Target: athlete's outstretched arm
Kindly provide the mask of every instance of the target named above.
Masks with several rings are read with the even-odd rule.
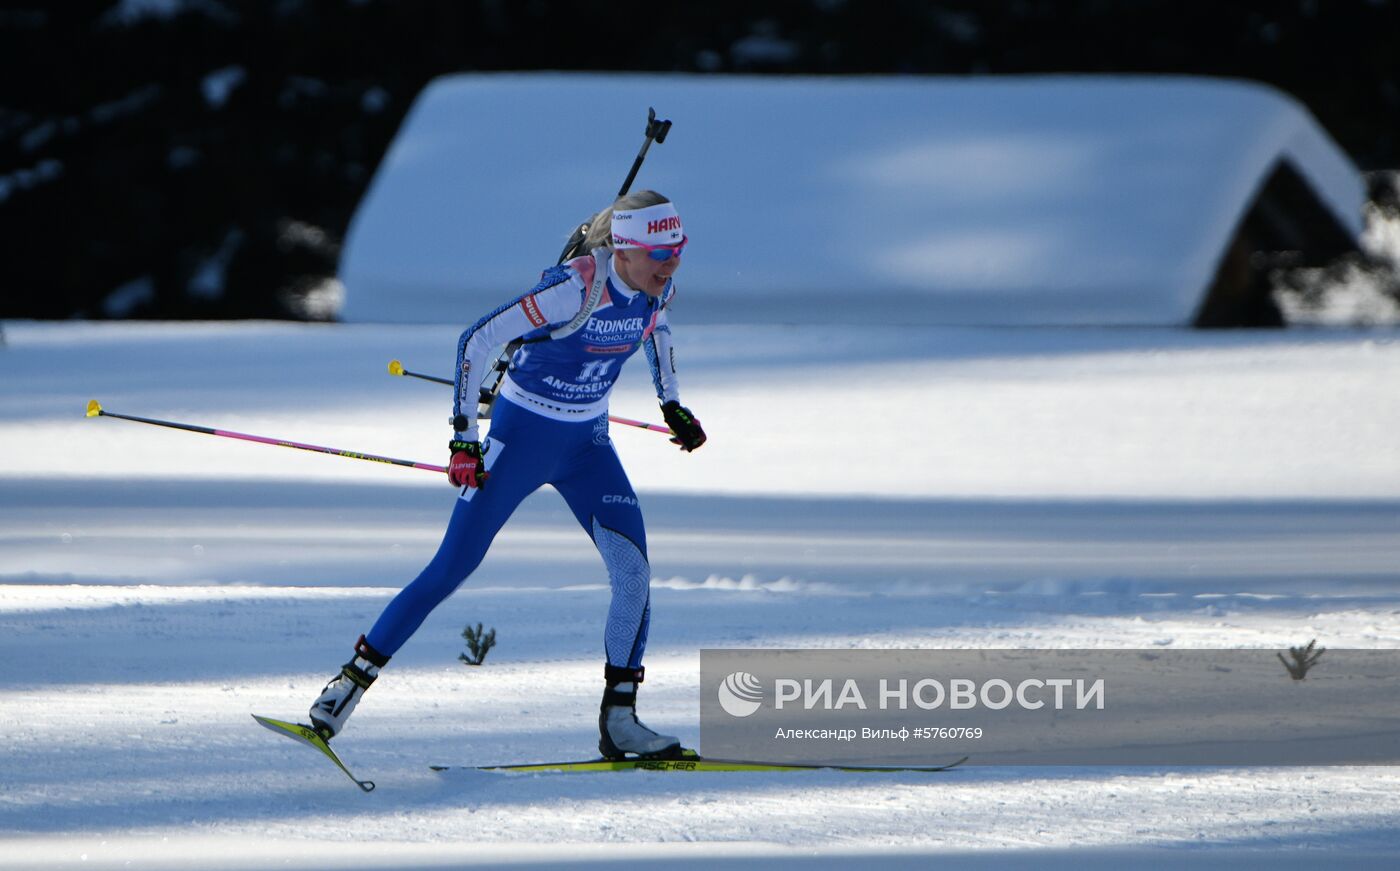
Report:
[[[653,378],[654,385],[659,402],[664,405],[667,401],[679,401],[679,387],[672,336],[667,320],[667,312],[663,309],[659,314],[655,327],[650,336],[645,341],[644,348]]]

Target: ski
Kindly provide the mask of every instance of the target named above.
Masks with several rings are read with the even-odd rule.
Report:
[[[311,727],[303,724],[293,723],[256,715],[251,715],[259,724],[279,734],[314,748],[326,756],[358,786],[366,793],[375,789],[375,784],[371,781],[357,779],[324,739]]]
[[[542,773],[547,772],[570,773],[637,770],[660,771],[718,772],[784,772],[807,771],[882,772],[939,772],[951,770],[968,760],[966,756],[944,764],[909,766],[864,766],[833,764],[798,764],[710,758],[701,756],[693,750],[685,749],[679,757],[665,758],[649,758],[599,759],[574,761],[476,766],[430,766],[432,770],[441,773],[469,771],[486,771],[508,773]]]

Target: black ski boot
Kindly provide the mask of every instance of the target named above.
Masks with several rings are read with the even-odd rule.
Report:
[[[609,664],[605,668],[606,687],[601,704],[599,720],[600,737],[599,750],[606,759],[620,759],[629,754],[643,757],[666,758],[678,755],[681,749],[678,737],[659,734],[642,724],[637,718],[635,709],[637,688],[644,678],[644,670],[616,667]]]
[[[324,740],[328,741],[340,732],[356,706],[360,698],[377,677],[380,669],[389,662],[389,657],[381,654],[370,646],[363,635],[357,641],[352,660],[344,665],[340,674],[329,682],[311,708],[309,714],[313,727]]]

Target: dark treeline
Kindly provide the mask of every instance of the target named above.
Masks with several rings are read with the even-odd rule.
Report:
[[[1274,3],[1066,0],[1010,3],[810,0],[805,2],[664,4],[349,0],[66,0],[56,3],[5,3],[0,12],[0,227],[4,241],[1,317],[325,317],[310,291],[335,272],[340,240],[380,157],[419,90],[436,75],[454,71],[539,69],[789,73],[1001,74],[1061,72],[1187,73],[1241,77],[1272,83],[1303,101],[1363,168],[1400,167],[1400,50],[1400,1],[1302,0]]]

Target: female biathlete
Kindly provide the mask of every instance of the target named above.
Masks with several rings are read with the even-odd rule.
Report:
[[[438,552],[419,576],[390,602],[337,677],[328,684],[310,709],[311,724],[326,741],[340,732],[366,688],[430,613],[476,569],[502,525],[524,498],[547,483],[556,487],[601,554],[610,578],[611,596],[605,632],[605,684],[599,719],[599,748],[605,757],[672,755],[680,751],[678,738],[653,732],[637,719],[635,706],[648,630],[650,573],[643,520],[638,501],[608,435],[608,397],[623,363],[639,349],[645,349],[665,420],[682,450],[693,451],[707,440],[698,420],[680,403],[666,310],[675,293],[673,279],[687,240],[675,205],[652,190],[625,195],[590,221],[582,255],[546,271],[536,288],[493,311],[462,334],[458,347],[448,479],[462,489]],[[525,342],[513,356],[493,408],[489,435],[481,440],[476,419],[479,387],[491,367],[492,350],[520,337]]]

